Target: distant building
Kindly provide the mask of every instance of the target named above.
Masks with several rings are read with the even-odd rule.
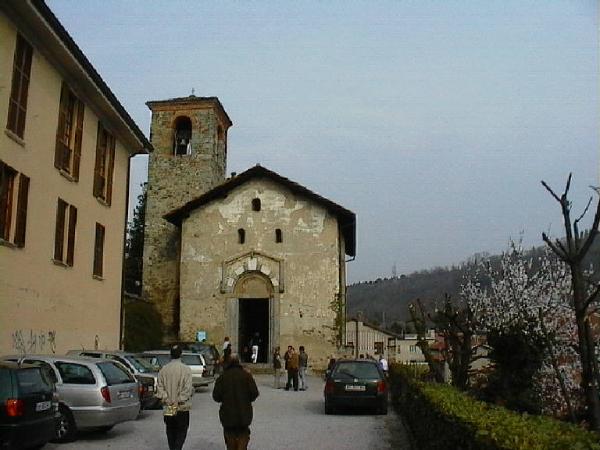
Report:
[[[147,152],[151,145],[79,48],[43,1],[25,0],[5,0],[0,3],[0,123],[4,129],[0,136],[0,353],[60,353],[73,348],[118,348],[120,336],[122,265],[127,207],[129,160],[132,155]]]
[[[345,353],[339,356],[356,357],[360,357],[360,355],[367,355],[378,356],[383,354],[387,359],[405,363],[424,363],[425,359],[423,354],[417,344],[417,334],[411,334],[400,335],[370,324],[365,323],[361,320],[355,319],[346,322],[346,344]],[[432,345],[436,339],[434,329],[429,331],[426,338]]]

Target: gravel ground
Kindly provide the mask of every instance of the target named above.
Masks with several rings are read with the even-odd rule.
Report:
[[[257,374],[255,378],[261,394],[254,404],[254,418],[251,429],[250,449],[257,450],[282,449],[361,449],[376,450],[385,449],[410,450],[406,434],[399,418],[391,407],[388,416],[379,416],[363,411],[334,415],[325,415],[323,407],[323,381],[316,377],[309,377],[309,390],[296,392],[273,389],[271,376]],[[149,449],[168,449],[161,410],[150,410],[142,413],[138,420],[117,425],[109,433],[81,432],[77,441],[69,444],[49,444],[44,448],[65,450],[78,449]],[[190,417],[190,425],[184,449],[220,450],[225,448],[218,413],[219,405],[211,399],[211,386],[196,393],[193,399],[193,407]]]

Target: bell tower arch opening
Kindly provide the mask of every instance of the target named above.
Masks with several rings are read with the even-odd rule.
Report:
[[[178,116],[174,122],[173,155],[191,155],[192,123],[190,118],[186,116]]]
[[[271,281],[260,272],[249,272],[239,277],[234,287],[233,294],[238,299],[237,324],[237,350],[243,362],[269,363],[271,350],[274,338],[273,334],[274,309],[273,305],[274,291]],[[255,351],[257,354],[255,359],[252,355]]]

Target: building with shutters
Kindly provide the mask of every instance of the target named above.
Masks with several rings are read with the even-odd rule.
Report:
[[[231,122],[218,98],[189,96],[147,103],[152,112],[151,140],[155,151],[150,155],[145,232],[143,288],[144,296],[155,304],[162,317],[170,340],[195,341],[199,335],[219,344],[228,335],[234,350],[247,359],[252,342],[259,345],[258,361],[269,365],[273,347],[305,346],[313,367],[325,368],[328,359],[343,346],[345,319],[346,278],[346,258],[355,256],[355,215],[351,211],[268,169],[258,166],[226,179],[227,131]]]
[[[0,353],[60,353],[73,348],[89,347],[118,348],[120,341],[122,266],[127,205],[129,162],[131,155],[149,152],[150,144],[94,68],[44,2],[36,0],[7,0],[0,2],[0,125],[3,129],[0,138]]]

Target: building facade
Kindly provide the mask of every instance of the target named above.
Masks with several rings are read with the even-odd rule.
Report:
[[[425,363],[425,358],[417,344],[418,338],[416,334],[406,334],[402,335],[396,334],[359,320],[353,319],[346,322],[346,348],[343,356],[359,358],[362,354],[365,358],[367,355],[376,356],[383,355],[389,360],[409,364],[421,364]],[[429,330],[426,339],[432,346],[436,341],[435,330]]]
[[[128,188],[129,158],[136,153],[146,153],[151,146],[142,133],[44,2],[16,0],[0,2],[0,87],[0,123],[4,129],[0,136],[0,311],[0,353],[61,353],[72,348],[91,347],[118,348],[120,336],[122,267]]]
[[[312,366],[325,367],[328,358],[342,344],[345,319],[345,256],[355,254],[355,217],[353,213],[276,173],[258,166],[225,180],[226,151],[226,133],[231,123],[217,98],[190,97],[147,103],[153,113],[151,138],[155,150],[150,158],[144,253],[143,294],[156,305],[169,333],[168,339],[190,341],[202,336],[216,343],[229,336],[234,350],[246,358],[252,344],[259,344],[259,362],[269,363],[273,347],[304,346],[310,354]]]

